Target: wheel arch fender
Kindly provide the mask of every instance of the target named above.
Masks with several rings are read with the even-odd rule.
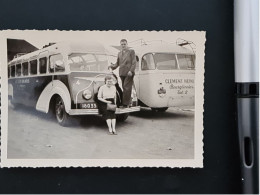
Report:
[[[66,85],[59,80],[54,80],[51,82],[45,87],[40,96],[38,99],[36,106],[36,110],[43,112],[48,113],[51,99],[54,95],[58,95],[62,98],[65,105],[65,109],[67,113],[71,110],[71,97],[68,89]]]

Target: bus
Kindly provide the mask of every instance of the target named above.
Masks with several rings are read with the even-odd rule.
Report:
[[[70,115],[99,115],[97,93],[100,86],[104,84],[104,79],[106,75],[111,74],[108,70],[108,65],[117,58],[117,53],[113,52],[113,48],[109,48],[97,42],[60,42],[28,54],[22,55],[14,59],[8,63],[8,96],[11,103],[14,107],[20,104],[27,106],[34,107],[41,112],[48,113],[53,111],[55,113],[58,123],[63,126],[68,126]],[[130,112],[135,112],[140,110],[137,101],[136,93],[133,89],[131,104],[129,108],[117,108],[116,112],[118,120],[126,120]]]
[[[191,49],[186,48],[178,45],[158,43],[152,44],[143,44],[132,48],[135,50],[138,62],[137,62],[134,80],[139,105],[145,107],[150,107],[154,111],[158,112],[158,111],[162,112],[166,111],[170,107],[176,107],[180,108],[185,106],[194,107],[195,101],[195,52]]]

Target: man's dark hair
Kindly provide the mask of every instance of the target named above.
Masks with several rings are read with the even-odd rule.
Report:
[[[127,44],[127,40],[125,39],[121,39],[120,44],[122,42],[126,42]]]

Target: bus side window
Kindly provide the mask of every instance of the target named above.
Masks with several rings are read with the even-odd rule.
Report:
[[[42,74],[46,73],[47,69],[47,58],[45,57],[41,58],[39,60],[39,68],[40,74]]]
[[[31,61],[30,62],[30,74],[32,75],[36,75],[37,73],[37,60],[36,59]]]
[[[8,78],[10,78],[10,71],[11,73],[10,69],[10,65],[8,68]]]
[[[21,76],[21,64],[16,64],[16,75],[17,77]]]
[[[153,70],[155,69],[155,65],[154,61],[153,56],[152,54],[147,54],[145,55],[144,55],[142,59],[141,66],[142,70]]]
[[[15,77],[15,65],[14,65],[12,66],[11,67],[11,77]]]
[[[56,54],[58,55],[54,55],[50,56],[49,61],[50,59],[49,71],[52,72],[64,72],[65,70],[65,65],[63,60],[63,56],[60,54]]]
[[[24,62],[23,64],[22,62],[22,71],[24,76],[27,76],[28,74],[28,62]]]
[[[177,56],[180,68],[181,69],[187,70],[188,69],[192,69],[196,68],[194,66],[194,57],[191,55],[177,54]]]

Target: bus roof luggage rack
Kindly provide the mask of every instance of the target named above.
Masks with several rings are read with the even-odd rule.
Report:
[[[176,43],[173,43],[162,40],[155,40],[145,41],[145,40],[141,38],[142,39],[138,39],[133,41],[128,42],[130,48],[132,48],[136,46],[145,46],[155,44],[157,43],[162,44],[175,44],[182,47],[188,45],[190,47],[194,54],[196,53],[196,45],[191,41],[186,40],[181,38],[178,38],[176,41]],[[121,49],[121,46],[117,46],[113,45],[111,46],[119,50]]]
[[[26,53],[16,53],[18,54],[14,55],[13,59],[15,59],[23,55],[28,54]]]
[[[155,40],[145,41],[145,40],[141,38],[141,39],[136,40],[128,42],[130,43],[128,44],[132,46],[129,47],[133,46],[137,46],[135,45],[139,46],[150,45],[155,43],[168,44],[172,44],[170,43],[169,43],[163,40]]]
[[[186,40],[181,38],[178,38],[176,41],[176,45],[182,46],[189,45],[193,52],[196,53],[196,45],[191,41]]]

